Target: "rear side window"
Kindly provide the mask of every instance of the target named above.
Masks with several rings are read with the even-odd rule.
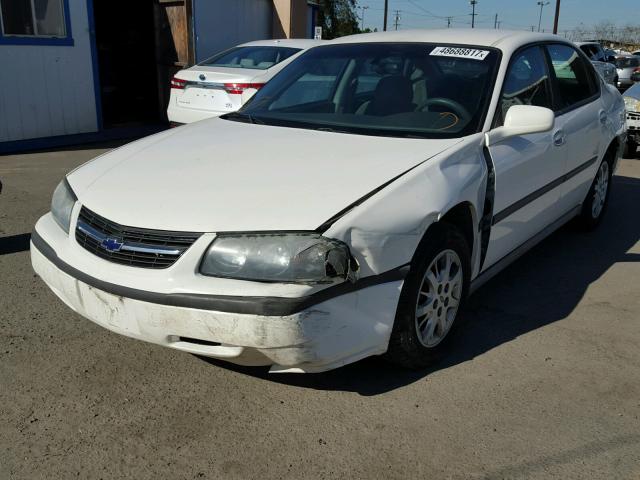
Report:
[[[617,68],[621,68],[622,69],[626,68],[639,67],[640,65],[640,57],[634,58],[636,57],[624,57],[616,60],[616,64]]]
[[[594,77],[591,70],[592,68],[579,54],[575,49],[567,45],[549,45],[546,47],[551,58],[553,69],[555,74],[559,97],[556,110],[564,110],[580,103],[588,99],[597,93],[597,88]]]
[[[282,47],[260,46],[249,46],[245,47],[237,47],[226,51],[212,57],[198,64],[202,66],[256,69],[261,70],[265,70],[285,60],[300,51],[300,49]]]
[[[531,105],[552,108],[551,87],[547,64],[543,53],[540,47],[534,46],[516,53],[512,59],[506,75],[501,98],[501,105],[497,121],[498,125],[502,125],[510,107],[516,105]]]

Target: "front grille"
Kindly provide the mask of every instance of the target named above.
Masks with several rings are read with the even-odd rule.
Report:
[[[179,232],[145,229],[120,225],[104,218],[83,206],[79,216],[75,234],[77,242],[88,251],[99,257],[115,263],[142,268],[160,269],[169,267],[200,237],[202,233],[186,232]]]

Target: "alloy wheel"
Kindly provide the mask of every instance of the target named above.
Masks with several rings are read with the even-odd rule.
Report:
[[[432,348],[438,345],[445,337],[451,328],[455,320],[462,296],[463,286],[463,272],[461,260],[456,252],[452,250],[444,250],[437,255],[426,270],[420,286],[415,313],[415,325],[418,338],[422,345],[428,348]]]
[[[607,195],[609,180],[609,166],[608,162],[604,161],[599,168],[594,187],[594,193],[591,211],[593,219],[597,219],[601,214],[605,204]]]

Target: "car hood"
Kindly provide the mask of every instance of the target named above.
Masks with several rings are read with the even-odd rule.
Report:
[[[68,180],[81,203],[98,214],[123,225],[154,229],[204,232],[282,230],[312,230],[362,197],[420,163],[457,143],[460,139],[438,140],[388,138],[249,124],[214,118],[163,132],[130,144],[96,158],[69,174]]]

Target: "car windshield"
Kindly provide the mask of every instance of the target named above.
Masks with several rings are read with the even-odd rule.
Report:
[[[287,67],[258,92],[238,113],[225,115],[225,119],[291,127],[371,135],[432,138],[449,138],[465,136],[480,130],[494,86],[496,68],[499,56],[498,50],[485,47],[462,47],[421,43],[365,43],[335,45],[312,48]]]
[[[287,59],[301,50],[297,48],[266,46],[247,46],[243,47],[237,47],[218,54],[198,64],[201,66],[216,67],[239,68],[265,70]]]
[[[616,64],[617,68],[625,69],[624,68],[640,67],[640,57],[622,57],[624,58],[619,58],[616,60]]]

